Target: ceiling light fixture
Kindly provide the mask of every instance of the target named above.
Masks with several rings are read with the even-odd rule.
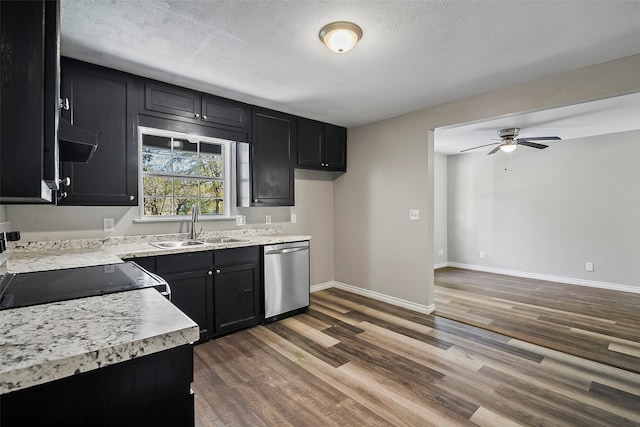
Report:
[[[513,139],[507,139],[501,146],[500,144],[500,149],[504,152],[509,153],[515,150],[517,146],[517,145]]]
[[[320,40],[327,46],[327,48],[336,53],[345,53],[352,49],[362,37],[362,29],[357,25],[353,23],[344,21],[340,21],[325,25],[320,31],[319,36]]]

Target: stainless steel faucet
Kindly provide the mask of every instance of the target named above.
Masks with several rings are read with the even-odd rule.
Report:
[[[198,222],[198,208],[197,204],[194,203],[192,206],[191,221],[191,228],[190,239],[195,241],[197,233],[196,232],[195,223]]]

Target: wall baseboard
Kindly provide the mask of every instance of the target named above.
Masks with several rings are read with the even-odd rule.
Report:
[[[443,268],[449,266],[449,263],[447,262],[442,262],[444,263],[440,263],[434,264],[434,269],[436,269]]]
[[[458,268],[492,273],[512,276],[542,280],[570,284],[592,287],[618,291],[636,293],[640,293],[640,288],[632,286],[612,283],[594,281],[565,277],[526,272],[474,265],[452,262],[448,262],[447,266]]]
[[[334,287],[340,289],[377,300],[401,307],[424,314],[432,314],[435,310],[435,305],[424,305],[415,303],[405,300],[358,287],[335,281],[330,281],[311,286],[311,292],[314,292]]]

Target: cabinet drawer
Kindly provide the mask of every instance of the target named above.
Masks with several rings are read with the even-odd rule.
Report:
[[[254,263],[258,261],[259,255],[259,250],[258,246],[250,246],[252,247],[247,247],[227,249],[218,250],[214,251],[214,256],[215,266],[244,263]]]
[[[156,259],[156,271],[158,275],[168,274],[172,274],[195,271],[206,270],[211,268],[213,264],[213,257],[211,251],[204,251],[202,252],[196,252],[176,254],[158,256]]]

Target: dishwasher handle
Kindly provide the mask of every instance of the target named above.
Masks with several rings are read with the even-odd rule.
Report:
[[[290,248],[278,249],[269,251],[265,251],[265,255],[274,255],[285,254],[303,251],[307,251],[310,249],[307,247],[293,247],[295,248]]]

